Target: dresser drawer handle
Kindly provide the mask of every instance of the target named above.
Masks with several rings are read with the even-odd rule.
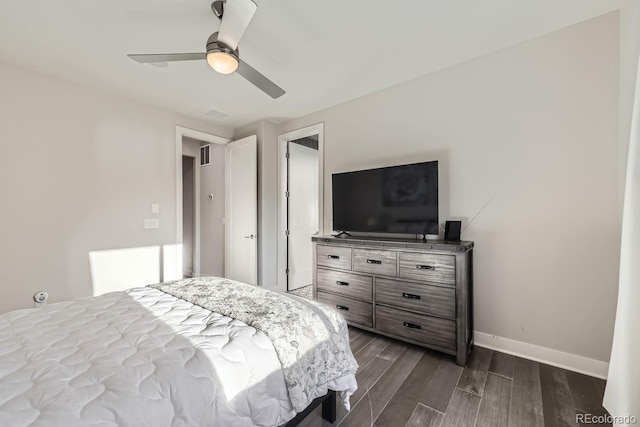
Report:
[[[340,310],[349,311],[349,308],[345,306],[341,305],[336,305],[336,308]]]
[[[404,298],[411,299],[417,299],[417,300],[421,299],[421,296],[419,295],[411,294],[407,293],[403,293],[402,295]]]
[[[413,329],[421,329],[421,326],[419,325],[407,322],[403,322],[404,326]]]
[[[367,262],[369,264],[375,264],[377,265],[382,264],[382,261],[379,260],[367,259],[366,263]]]
[[[416,265],[417,270],[418,269],[431,270],[435,270],[435,267],[430,265]]]
[[[336,281],[336,284],[342,286],[349,286],[349,283],[348,282],[340,281]]]
[[[339,259],[340,257],[336,255],[328,255],[328,258],[333,259]]]

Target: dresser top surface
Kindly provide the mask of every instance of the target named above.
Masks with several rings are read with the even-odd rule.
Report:
[[[319,243],[342,244],[350,246],[371,246],[395,248],[407,248],[429,250],[441,250],[457,252],[471,250],[475,243],[471,241],[458,241],[454,242],[441,240],[427,240],[426,242],[419,239],[387,238],[362,236],[342,237],[337,237],[330,235],[312,236],[312,241]]]

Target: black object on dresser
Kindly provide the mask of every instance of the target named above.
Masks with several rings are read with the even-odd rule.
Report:
[[[461,227],[461,221],[446,221],[444,237],[445,241],[460,241]]]
[[[340,310],[349,324],[353,326],[456,356],[457,364],[464,366],[473,342],[473,242],[422,241],[410,239],[395,239],[362,237],[336,238],[332,236],[313,236],[314,270],[313,276],[317,300]]]

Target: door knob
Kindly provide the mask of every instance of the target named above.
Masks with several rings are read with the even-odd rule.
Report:
[[[250,239],[254,239],[256,237],[252,234],[248,236],[244,236],[244,238]]]

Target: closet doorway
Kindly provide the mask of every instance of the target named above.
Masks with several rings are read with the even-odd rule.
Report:
[[[196,277],[204,275],[224,277],[224,235],[225,181],[225,149],[228,139],[186,128],[176,126],[176,162],[175,166],[176,174],[176,242],[163,246],[163,256],[162,281],[176,280],[186,277]]]
[[[319,124],[279,136],[280,200],[278,255],[278,289],[290,291],[312,285],[313,281],[313,255],[311,237],[321,232],[322,227],[323,171],[323,125]]]

